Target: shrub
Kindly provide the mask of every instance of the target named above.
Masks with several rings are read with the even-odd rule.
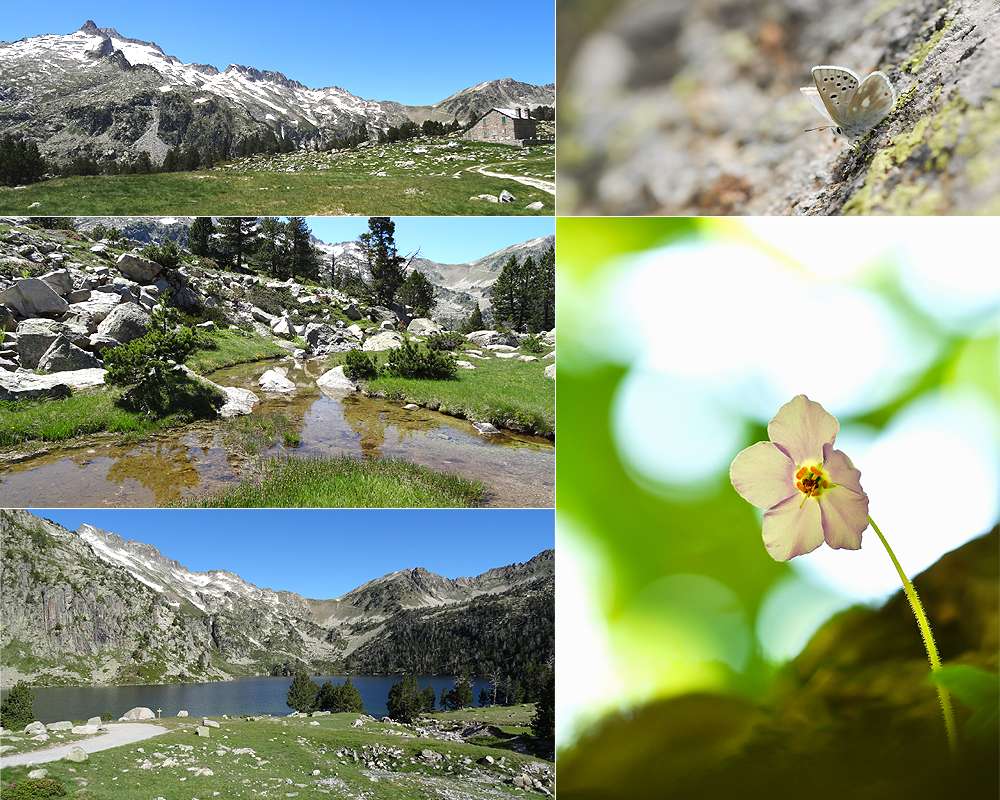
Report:
[[[3,800],[44,800],[48,798],[63,797],[67,795],[65,788],[57,781],[51,778],[42,778],[38,779],[28,779],[4,785],[2,794]]]
[[[124,345],[108,350],[105,354],[106,379],[109,384],[127,388],[121,399],[125,406],[152,416],[164,416],[173,411],[186,410],[200,417],[213,417],[224,398],[208,385],[190,379],[178,366],[198,348],[198,338],[190,327],[183,327],[171,331],[165,311],[154,314],[154,327],[145,335]]]
[[[387,700],[387,710],[390,717],[399,722],[410,723],[423,711],[426,705],[423,695],[417,684],[416,680],[411,674],[403,677],[401,681],[393,685],[390,689]]]
[[[299,712],[308,712],[314,710],[319,688],[309,677],[305,672],[300,671],[295,674],[289,688],[286,701],[287,706]]]
[[[404,342],[401,347],[391,350],[384,368],[386,374],[395,377],[440,380],[455,379],[457,370],[454,359],[445,353],[435,350],[422,349],[410,342]]]
[[[425,344],[430,350],[451,351],[458,349],[465,341],[465,337],[460,333],[453,331],[449,331],[430,335],[425,340]]]
[[[373,379],[378,376],[378,366],[374,357],[369,355],[358,349],[354,349],[347,352],[344,363],[344,371],[346,376],[350,379],[355,381],[360,380]]]
[[[335,685],[328,681],[321,686],[318,693],[316,703],[317,709],[334,713],[347,712],[361,712],[363,708],[363,702],[359,691],[352,684],[349,677],[343,684]]]
[[[14,186],[32,183],[42,180],[47,168],[44,158],[40,154],[37,144],[21,137],[7,134],[0,138],[0,185]]]
[[[521,349],[528,353],[540,354],[547,351],[547,347],[543,341],[541,335],[536,334],[528,337],[520,344]]]
[[[34,717],[33,710],[33,693],[29,685],[23,682],[19,682],[12,687],[0,706],[0,723],[5,728],[12,730],[20,730],[33,721]]]
[[[288,288],[282,287],[276,289],[254,284],[247,291],[247,298],[249,302],[266,312],[273,315],[281,314],[287,309],[293,309],[299,304]]]
[[[159,264],[164,268],[170,270],[175,269],[181,264],[181,252],[176,243],[171,240],[167,240],[160,244],[151,243],[142,248],[141,253],[144,257]]]

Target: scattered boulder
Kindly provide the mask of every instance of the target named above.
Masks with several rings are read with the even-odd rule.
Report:
[[[526,355],[520,355],[517,360],[523,362],[528,363],[533,362],[537,362],[538,358],[536,356]]]
[[[392,330],[390,331],[384,331],[374,335],[364,342],[362,350],[369,352],[378,352],[397,348],[403,345],[404,337],[397,331]]]
[[[138,304],[131,302],[127,302],[116,306],[98,326],[97,333],[114,339],[123,344],[127,343],[144,335],[149,329],[152,321],[150,315]]]
[[[276,318],[271,327],[273,333],[284,338],[291,338],[294,334],[292,324],[288,317],[279,317],[281,318]]]
[[[190,713],[186,710],[181,709],[177,713],[177,717],[180,718],[188,717]]]
[[[517,358],[519,354],[515,351],[513,352],[495,352],[494,355],[495,358],[503,359],[507,360]]]
[[[214,720],[206,718],[202,718],[202,725],[212,728],[217,728],[217,729],[221,727],[220,723]]]
[[[480,435],[487,436],[496,435],[500,433],[499,429],[489,422],[482,421],[472,423],[475,428]]]
[[[37,366],[41,371],[50,373],[102,367],[102,361],[91,353],[76,346],[64,335],[60,335],[52,344],[39,361]]]
[[[357,391],[359,386],[346,376],[343,366],[338,366],[326,372],[316,380],[317,385],[324,394],[332,396],[336,396]]]
[[[81,747],[77,746],[71,749],[64,758],[65,760],[73,762],[80,763],[87,761],[89,757],[88,753]]]
[[[425,761],[433,763],[441,760],[444,757],[439,753],[430,749],[422,749],[419,756]]]
[[[29,771],[28,776],[27,776],[29,780],[39,780],[46,777],[48,774],[48,770],[44,768],[40,768]]]
[[[67,397],[76,389],[89,388],[104,384],[106,370],[97,368],[61,372],[47,375],[38,375],[26,370],[11,371],[0,370],[0,400],[12,400]]]
[[[158,278],[163,271],[163,267],[159,264],[143,257],[135,252],[122,254],[117,260],[116,265],[123,275],[141,284],[151,284]]]
[[[120,346],[122,343],[112,337],[94,333],[88,338],[88,349],[102,357],[105,351],[111,348]]]
[[[72,276],[67,269],[59,269],[42,275],[39,279],[45,283],[60,296],[65,298],[74,289]]]
[[[134,707],[119,718],[119,721],[130,721],[156,719],[153,711],[146,707]]]
[[[61,314],[66,310],[68,302],[43,281],[36,278],[17,279],[10,287],[0,292],[0,303],[9,307],[22,318],[27,318]]]
[[[492,330],[481,330],[472,332],[466,335],[467,340],[482,348],[488,347],[490,345],[501,345],[516,346],[518,343],[517,338],[512,334],[507,334]]]
[[[486,766],[491,766],[495,764],[495,760],[491,755],[486,755],[477,760],[478,764]]]
[[[348,319],[356,322],[362,319],[363,315],[357,305],[353,303],[351,303],[343,308],[343,312]]]
[[[269,369],[260,376],[258,383],[262,390],[269,392],[286,394],[294,392],[295,388],[295,384],[287,378],[283,370],[276,369]]]
[[[334,345],[341,339],[338,330],[332,326],[324,323],[309,323],[304,327],[303,337],[311,350],[316,351],[329,348]]]
[[[45,724],[38,721],[33,721],[22,730],[26,734],[33,735],[44,734],[46,730]]]
[[[478,194],[480,195],[473,196],[468,199],[473,200],[480,200],[492,203],[499,203],[500,201],[498,196],[490,194]]]
[[[517,348],[511,345],[505,344],[490,344],[485,346],[485,349],[495,353],[508,353],[515,352]]]
[[[416,318],[411,321],[407,327],[408,332],[415,335],[424,336],[438,334],[442,332],[441,326],[427,318]]]
[[[502,190],[498,198],[500,203],[510,203],[515,201],[517,197],[506,190]]]
[[[47,724],[46,727],[50,732],[71,730],[74,724],[70,721],[59,721],[57,722]]]
[[[218,409],[219,416],[224,419],[250,414],[255,406],[259,401],[259,397],[250,390],[234,387],[219,387],[226,397],[224,404]],[[187,716],[187,711],[178,712],[178,716]]]
[[[17,348],[21,366],[26,369],[34,369],[53,343],[62,335],[65,330],[63,323],[41,318],[32,318],[23,321],[17,327]]]
[[[196,731],[197,736],[205,738],[210,738],[210,729],[205,726],[197,726]]]
[[[94,716],[87,720],[86,724],[89,725],[100,727],[103,725],[103,719],[99,716]]]
[[[89,724],[85,725],[72,726],[71,733],[78,735],[92,735],[98,732],[100,725],[92,725]]]
[[[524,206],[528,210],[539,211],[544,209],[544,203],[541,201],[536,201]]]
[[[459,369],[474,370],[475,366],[470,362],[465,360],[456,360],[455,364]]]
[[[107,317],[122,301],[121,296],[115,293],[103,292],[91,292],[89,298],[78,302],[74,301],[67,308],[67,314],[87,327],[90,332],[96,332],[99,326]]]
[[[552,380],[556,380],[556,367],[555,363],[546,366],[544,372],[545,377]]]

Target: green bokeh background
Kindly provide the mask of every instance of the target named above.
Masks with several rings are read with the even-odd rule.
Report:
[[[750,698],[761,696],[773,682],[780,666],[766,658],[755,632],[762,601],[781,581],[801,581],[800,602],[831,603],[831,590],[811,586],[788,565],[774,562],[762,547],[758,513],[734,493],[724,469],[697,492],[679,491],[641,479],[624,463],[615,444],[612,417],[615,395],[631,366],[593,344],[601,334],[592,311],[608,300],[609,279],[622,272],[631,257],[675,242],[737,242],[765,249],[771,257],[786,258],[773,244],[759,241],[737,221],[701,218],[562,218],[557,221],[558,261],[559,364],[557,408],[560,431],[557,478],[557,504],[561,544],[578,545],[598,567],[585,590],[598,613],[621,692],[582,710],[574,699],[573,730],[561,726],[560,746],[566,746],[609,710],[699,690]],[[901,289],[895,264],[888,257],[855,279],[880,296],[900,319],[919,326],[939,344],[934,362],[880,406],[850,420],[879,431],[913,402],[943,387],[971,387],[1000,409],[997,329],[979,316],[962,329],[942,327],[915,305]],[[745,444],[768,438],[763,423],[747,418]],[[628,308],[614,310],[628,325]],[[560,675],[574,665],[560,663]],[[969,538],[985,531],[967,531]]]

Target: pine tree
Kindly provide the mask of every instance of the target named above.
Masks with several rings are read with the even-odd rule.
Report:
[[[518,314],[519,304],[517,293],[520,265],[516,257],[512,255],[507,260],[501,270],[500,274],[490,288],[490,295],[494,319],[497,324],[512,327]]]
[[[18,682],[11,689],[7,696],[0,705],[0,725],[9,730],[20,730],[33,721],[34,717],[33,710],[33,703],[34,695],[29,685],[24,682]]]
[[[465,334],[485,329],[485,323],[481,309],[478,304],[470,315],[462,324],[459,331]]]
[[[219,229],[222,235],[222,250],[230,265],[238,269],[245,262],[245,258],[250,249],[252,229],[256,222],[256,218],[240,217],[222,217],[219,223]]]
[[[531,281],[532,309],[529,328],[532,332],[548,331],[555,327],[555,253],[554,248],[549,248],[540,258]]]
[[[434,689],[432,686],[427,686],[422,690],[423,706],[423,711],[431,712],[435,710],[436,697]]]
[[[259,241],[255,254],[255,262],[258,268],[262,270],[272,277],[282,279],[288,277],[291,263],[291,255],[287,237],[285,225],[276,218],[272,217],[265,217],[260,220],[258,233]]]
[[[456,678],[453,688],[445,694],[442,700],[442,707],[451,710],[457,710],[463,708],[470,707],[473,702],[473,695],[471,681],[467,676],[462,675]]]
[[[210,217],[197,217],[192,223],[189,228],[188,237],[188,244],[190,251],[196,255],[208,257],[212,255],[212,236],[215,232],[215,227]]]
[[[413,317],[427,317],[436,304],[433,285],[419,270],[413,270],[403,283],[398,292],[399,300],[413,309]]]
[[[363,701],[360,692],[352,683],[348,676],[344,684],[338,687],[340,690],[340,700],[338,710],[345,712],[361,712],[363,709]]]
[[[46,162],[41,155],[37,144],[22,137],[6,134],[0,138],[0,185],[14,186],[38,182],[43,178],[47,168]]]
[[[531,723],[532,732],[546,753],[551,753],[554,747],[555,686],[554,673],[553,669],[548,669],[546,673],[540,696],[537,701],[535,714]]]
[[[289,217],[286,226],[286,233],[289,243],[289,266],[292,279],[318,277],[318,260],[311,242],[311,231],[303,217]]]
[[[294,676],[287,694],[286,704],[298,712],[307,712],[314,709],[316,702],[319,688],[304,671],[299,671]]]
[[[395,224],[389,217],[371,217],[369,221],[369,231],[360,235],[359,242],[364,250],[371,279],[369,291],[371,301],[377,305],[389,306],[394,302],[397,292],[406,278],[404,258],[398,255],[394,238]]]
[[[396,721],[407,723],[411,722],[422,712],[425,702],[423,694],[418,687],[416,680],[412,675],[405,675],[401,681],[393,685],[388,693],[387,704],[388,715]]]

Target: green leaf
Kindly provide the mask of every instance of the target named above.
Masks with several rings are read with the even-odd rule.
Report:
[[[976,738],[986,738],[995,734],[1000,723],[1000,675],[968,665],[945,666],[933,673],[933,679],[950,692],[962,704],[973,712],[965,728],[970,736]]]

